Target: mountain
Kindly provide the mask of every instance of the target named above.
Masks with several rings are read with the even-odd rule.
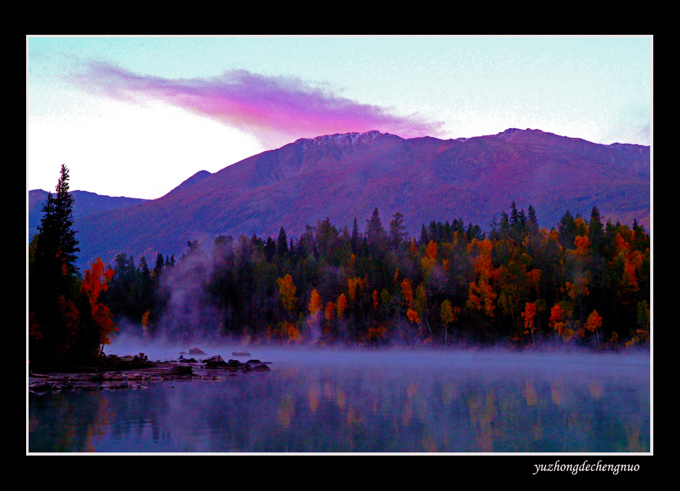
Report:
[[[597,205],[604,219],[631,224],[634,218],[649,231],[650,219],[650,147],[622,143],[603,145],[535,130],[510,129],[496,135],[446,140],[429,137],[406,139],[376,131],[323,136],[311,139],[301,139],[280,148],[255,155],[211,174],[203,170],[161,198],[134,206],[83,217],[77,222],[83,265],[99,257],[110,264],[117,253],[123,252],[152,260],[157,252],[180,255],[191,239],[209,245],[217,235],[276,237],[282,225],[290,238],[298,238],[305,227],[327,218],[337,227],[350,226],[356,216],[361,231],[376,206],[386,229],[394,213],[401,212],[410,235],[418,234],[423,223],[460,219],[488,229],[493,219],[515,202],[518,209],[534,206],[541,227],[554,227],[566,210],[589,218],[592,207]]]
[[[132,206],[149,201],[145,199],[122,197],[112,197],[85,191],[76,190],[72,192],[75,200],[73,210],[74,223],[77,224],[81,218],[85,216]],[[28,225],[29,241],[36,232],[42,216],[42,208],[43,204],[47,198],[48,192],[40,189],[30,190],[28,196]],[[77,230],[77,225],[73,227]]]

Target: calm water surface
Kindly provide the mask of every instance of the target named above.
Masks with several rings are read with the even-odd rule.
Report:
[[[28,396],[28,452],[300,452],[463,452],[624,452],[643,453],[650,452],[650,354],[612,354],[398,351],[347,352],[324,350],[249,349],[252,358],[272,362],[270,372],[225,374],[216,380],[142,382],[146,389],[72,391]],[[178,350],[169,354],[147,350],[150,360],[177,358]],[[208,352],[230,359],[232,347]]]

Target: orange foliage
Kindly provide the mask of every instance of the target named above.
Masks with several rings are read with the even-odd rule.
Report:
[[[467,307],[476,310],[482,310],[481,299],[481,293],[475,282],[471,282],[469,286],[468,298],[466,303]]]
[[[282,330],[283,334],[287,336],[287,341],[293,343],[297,343],[301,341],[301,333],[297,328],[295,324],[289,321],[285,321],[282,326]]]
[[[281,296],[282,303],[285,310],[292,312],[295,307],[297,300],[295,296],[296,292],[296,288],[293,282],[292,277],[289,273],[283,278],[278,278],[277,283],[279,287],[279,292]]]
[[[407,316],[410,322],[413,323],[420,323],[420,319],[417,312],[413,309],[409,308],[407,312]]]
[[[338,298],[337,303],[337,312],[338,318],[342,318],[348,306],[348,302],[343,292]]]
[[[315,288],[311,293],[310,297],[310,301],[308,305],[310,315],[307,321],[308,325],[313,328],[319,325],[320,318],[323,307],[321,299],[318,292]]]
[[[590,242],[588,236],[576,236],[575,241],[576,251],[576,255],[581,256],[586,255],[589,245],[590,247]]]
[[[550,316],[549,325],[559,335],[561,335],[564,324],[565,312],[559,304],[556,304],[552,307]]]
[[[113,316],[109,308],[105,305],[98,302],[100,294],[108,289],[107,283],[114,276],[114,272],[111,268],[106,269],[104,264],[99,257],[84,274],[84,278],[81,284],[81,290],[86,296],[90,304],[92,321],[100,333],[100,345],[110,344],[113,332],[119,332],[113,321]]]
[[[335,311],[335,305],[331,302],[329,301],[326,306],[325,311],[325,318],[329,323],[332,319],[334,315]]]
[[[102,291],[106,291],[108,288],[107,282],[113,277],[114,271],[110,268],[105,270],[104,264],[100,258],[98,258],[85,273],[83,281],[81,285],[81,291],[86,294],[91,306],[94,307]]]
[[[468,294],[468,299],[466,305],[473,310],[483,310],[489,317],[493,318],[494,316],[495,303],[496,295],[490,285],[486,281],[482,280],[478,283],[474,282],[470,283]]]
[[[437,243],[431,240],[428,244],[427,248],[425,252],[425,257],[432,261],[436,260],[437,254]]]
[[[414,295],[412,286],[409,280],[406,278],[402,281],[401,285],[403,301],[403,305],[410,309],[413,307]]]
[[[320,296],[317,290],[315,289],[311,292],[310,301],[308,305],[309,311],[312,316],[316,316],[320,312],[322,308],[322,304]]]
[[[424,255],[421,259],[421,266],[427,275],[436,262],[437,252],[437,245],[434,241],[430,241],[427,247]]]
[[[602,326],[602,319],[595,309],[588,317],[586,321],[585,326],[589,332],[594,332]]]
[[[378,300],[378,294],[377,290],[374,290],[372,294],[372,304],[374,309],[377,310],[379,305]]]
[[[367,282],[358,277],[356,278],[348,278],[348,292],[350,299],[350,301],[354,301],[357,295],[361,294],[361,290],[363,289]]]
[[[527,302],[525,306],[525,311],[521,315],[525,322],[525,335],[534,330],[534,319],[536,315],[536,303]]]

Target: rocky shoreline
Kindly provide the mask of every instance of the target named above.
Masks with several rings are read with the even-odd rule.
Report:
[[[40,395],[67,390],[86,390],[148,389],[152,383],[179,380],[223,380],[227,377],[250,372],[269,372],[272,362],[249,359],[244,362],[234,359],[225,360],[219,355],[203,358],[199,355],[206,355],[199,348],[193,348],[187,353],[181,352],[178,359],[152,362],[143,352],[133,356],[122,356],[110,355],[103,358],[101,365],[94,367],[81,367],[61,368],[57,367],[29,373],[28,389],[30,394]],[[232,356],[250,356],[249,352],[233,352]],[[185,359],[186,354],[195,355]]]

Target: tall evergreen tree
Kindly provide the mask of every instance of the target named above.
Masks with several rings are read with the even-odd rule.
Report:
[[[389,236],[389,241],[392,248],[396,251],[401,243],[407,239],[407,235],[405,229],[403,221],[403,215],[397,211],[393,216],[391,223],[390,221]]]
[[[384,245],[387,239],[387,235],[385,229],[383,228],[378,208],[375,207],[371,217],[367,219],[366,234],[369,246],[373,248],[379,248]]]
[[[80,251],[73,227],[73,208],[75,200],[69,190],[69,172],[66,166],[62,164],[56,190],[56,197],[49,192],[46,201],[43,205],[41,222],[38,228],[39,238],[38,253],[46,259],[55,260],[59,263],[59,267],[65,267],[69,274],[78,275],[78,269],[75,264],[77,257],[76,253]]]
[[[359,240],[360,240],[358,224],[357,219],[355,216],[354,218],[351,237],[351,248],[352,252],[356,254],[359,246]]]
[[[276,245],[276,251],[278,255],[285,256],[288,252],[288,241],[286,232],[283,226],[280,229]]]
[[[528,208],[527,221],[527,230],[528,234],[532,236],[538,233],[539,227],[538,221],[534,207],[530,204]]]
[[[77,299],[79,284],[78,270],[75,263],[79,249],[73,226],[73,209],[74,199],[69,192],[69,175],[67,167],[62,164],[55,197],[50,191],[42,208],[43,215],[32,245],[31,261],[29,265],[29,290],[30,334],[29,349],[33,360],[54,361],[61,346],[73,331],[78,313],[74,303]]]
[[[588,226],[588,236],[589,240],[592,245],[593,249],[599,252],[601,247],[604,236],[604,227],[601,220],[601,216],[599,210],[596,206],[592,207],[590,219]]]
[[[513,200],[511,205],[510,222],[511,225],[514,226],[517,224],[519,219],[517,210],[515,202]]]

